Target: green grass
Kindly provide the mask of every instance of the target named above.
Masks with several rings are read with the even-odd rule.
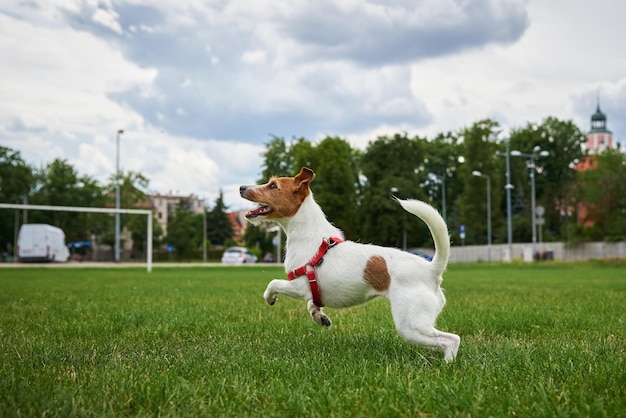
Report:
[[[329,331],[318,327],[309,317],[304,303],[282,297],[274,307],[266,306],[261,295],[269,279],[283,276],[281,268],[156,268],[151,275],[140,269],[0,269],[0,416],[332,416],[341,417],[380,416],[626,416],[626,262],[591,262],[535,265],[451,265],[444,279],[448,303],[439,319],[438,328],[461,334],[462,342],[456,363],[444,364],[441,354],[406,343],[395,331],[386,299],[345,310],[326,309],[334,323]]]

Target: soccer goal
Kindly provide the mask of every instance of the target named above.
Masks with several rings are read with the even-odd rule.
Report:
[[[152,268],[152,239],[153,235],[152,226],[152,211],[145,209],[126,209],[104,208],[83,207],[63,206],[32,205],[26,204],[8,204],[0,203],[0,209],[15,209],[32,210],[55,211],[83,212],[88,213],[111,213],[147,215],[147,245],[146,264],[147,272],[151,272]]]

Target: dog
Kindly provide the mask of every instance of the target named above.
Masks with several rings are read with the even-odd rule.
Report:
[[[286,233],[285,267],[289,280],[272,279],[264,293],[264,299],[270,306],[275,304],[278,293],[307,301],[307,308],[314,322],[324,327],[332,325],[330,319],[323,311],[322,306],[337,308],[350,307],[383,295],[389,300],[394,323],[399,334],[411,343],[442,350],[446,362],[452,362],[456,357],[460,342],[459,335],[436,330],[435,322],[446,302],[441,286],[442,276],[448,262],[450,243],[447,227],[439,213],[431,206],[419,200],[395,200],[408,212],[422,219],[431,231],[436,251],[431,261],[398,249],[344,240],[343,232],[331,224],[313,197],[310,186],[316,175],[311,169],[305,167],[294,177],[273,177],[264,185],[240,186],[241,197],[260,205],[244,215],[249,222],[275,221]]]

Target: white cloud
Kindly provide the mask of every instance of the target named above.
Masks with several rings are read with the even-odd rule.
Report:
[[[242,56],[241,59],[244,63],[251,64],[255,64],[264,63],[266,60],[266,52],[262,50],[254,50],[252,51],[245,51]]]
[[[118,20],[119,16],[115,11],[111,10],[106,10],[99,8],[95,11],[92,17],[93,21],[121,35],[123,32],[122,28]]]
[[[108,95],[134,87],[152,83],[157,73],[154,69],[143,69],[124,59],[121,53],[103,41],[87,33],[64,28],[40,27],[0,14],[0,61],[12,64],[0,66],[0,79],[11,81],[0,84],[0,122],[10,125],[17,121],[25,127],[40,129],[49,132],[62,132],[69,131],[87,133],[96,129],[109,128],[117,122],[126,125],[136,125],[141,123],[142,117],[110,99]],[[20,38],[20,42],[12,41]]]
[[[325,135],[339,135],[361,149],[378,136],[406,131],[408,135],[430,135],[461,128],[483,118],[494,118],[507,128],[548,117],[571,118],[585,131],[598,96],[617,139],[626,137],[626,61],[620,53],[626,33],[622,22],[626,4],[610,0],[501,1],[379,0],[313,1],[195,2],[139,0],[6,0],[0,8],[0,128],[2,144],[20,150],[29,161],[41,165],[57,157],[68,159],[81,172],[105,181],[114,169],[115,131],[122,129],[122,168],[144,172],[157,192],[178,191],[203,195],[212,203],[221,187],[230,206],[245,205],[238,195],[238,186],[258,181],[263,150],[268,135],[303,136],[316,141]]]

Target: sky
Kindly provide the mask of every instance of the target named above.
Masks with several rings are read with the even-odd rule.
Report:
[[[624,48],[626,3],[613,0],[339,0],[3,0],[0,4],[0,145],[18,150],[27,162],[39,168],[59,157],[68,161],[79,173],[106,182],[115,171],[116,133],[120,128],[120,169],[139,171],[149,178],[152,193],[195,194],[213,206],[221,190],[231,211],[251,206],[238,195],[239,185],[256,183],[260,178],[263,150],[272,137],[304,137],[314,142],[328,135],[344,137],[352,146],[363,149],[378,136],[402,132],[431,138],[440,132],[456,131],[486,117],[499,121],[504,133],[551,116],[572,121],[586,133],[598,101],[616,141],[626,142],[626,53]]]

